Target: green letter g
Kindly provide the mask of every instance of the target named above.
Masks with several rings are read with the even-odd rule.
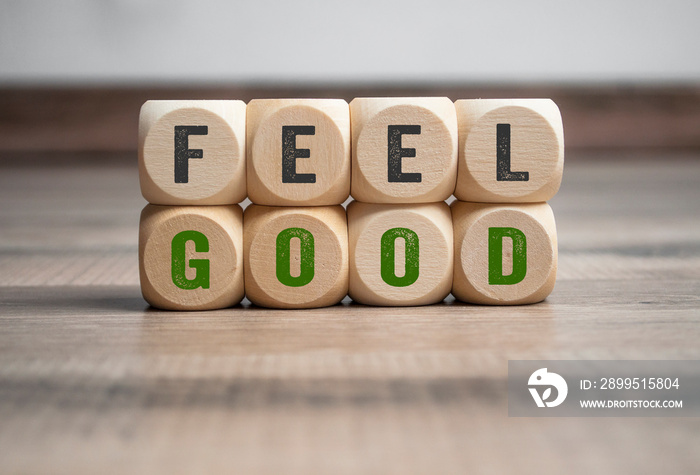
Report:
[[[207,259],[190,259],[189,264],[190,268],[196,269],[196,273],[194,279],[187,279],[185,272],[186,266],[186,241],[193,241],[195,245],[195,252],[209,252],[209,243],[207,237],[203,234],[197,231],[188,230],[180,232],[174,236],[171,245],[172,265],[171,270],[173,283],[179,288],[187,290],[191,290],[199,288],[208,289],[210,286],[210,261]]]

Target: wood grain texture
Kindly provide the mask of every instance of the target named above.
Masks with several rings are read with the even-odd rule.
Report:
[[[700,158],[696,153],[647,152],[582,154],[569,152],[563,186],[550,203],[556,216],[560,251],[557,287],[542,304],[502,308],[462,304],[449,297],[445,303],[412,308],[370,307],[349,302],[326,308],[297,311],[261,309],[245,301],[235,308],[203,312],[167,312],[150,309],[140,294],[137,256],[138,214],[146,203],[140,195],[135,155],[103,156],[0,154],[0,380],[0,471],[4,473],[193,473],[232,472],[260,474],[513,473],[536,474],[695,474],[700,463],[698,418],[507,418],[507,361],[513,359],[700,359],[700,222],[698,218]]]
[[[348,103],[341,99],[256,99],[249,102],[247,127],[248,141],[248,182],[249,198],[253,203],[274,206],[321,206],[342,204],[350,194],[350,123]]]
[[[243,256],[243,229],[242,210],[238,205],[222,206],[169,206],[147,205],[141,213],[139,236],[139,264],[141,288],[144,299],[154,307],[171,310],[209,310],[229,307],[238,304],[244,297]]]
[[[24,87],[0,88],[0,151],[124,152],[137,150],[138,109],[147,100],[234,99],[246,101],[261,98],[315,97],[352,99],[358,97],[381,96],[410,97],[446,96],[452,99],[520,97],[525,98],[552,98],[562,111],[566,132],[566,150],[583,149],[665,148],[679,150],[700,147],[700,87],[696,85],[556,85],[488,85],[446,84],[366,85],[277,85],[273,84],[170,86],[161,85],[118,87]]]
[[[347,223],[345,211],[341,206],[311,207],[272,207],[251,205],[245,210],[244,223],[244,249],[246,297],[255,304],[263,307],[284,308],[307,308],[323,307],[337,304],[346,296],[348,285],[348,258]]]
[[[246,106],[243,101],[149,100],[142,106],[139,118],[139,169],[142,194],[151,204],[170,205],[222,205],[239,203],[246,198]]]
[[[349,294],[353,301],[367,305],[400,306],[426,305],[442,301],[450,292],[452,281],[453,253],[452,222],[448,206],[445,202],[408,205],[372,204],[355,201],[348,205],[348,229],[350,256],[350,268]]]
[[[459,100],[455,102],[459,127],[459,163],[455,196],[462,201],[499,203],[542,202],[549,200],[557,193],[561,183],[564,164],[564,134],[561,114],[556,104],[550,99],[480,99],[476,100]]]
[[[444,201],[454,193],[457,167],[457,122],[453,103],[447,97],[418,97],[408,98],[392,97],[388,98],[354,98],[350,104],[352,127],[352,179],[351,194],[355,200],[371,203],[423,203]]]
[[[458,299],[467,303],[501,305],[513,305],[537,303],[545,299],[552,291],[556,282],[558,247],[555,220],[551,207],[546,203],[518,204],[486,204],[455,201],[451,205],[455,247],[455,261],[452,293]]]

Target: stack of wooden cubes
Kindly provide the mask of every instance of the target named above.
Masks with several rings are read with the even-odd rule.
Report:
[[[337,304],[347,295],[361,304],[402,306],[440,303],[450,292],[461,301],[484,304],[524,304],[542,301],[553,290],[557,264],[556,230],[552,211],[546,202],[558,191],[562,176],[564,155],[563,127],[558,107],[549,99],[459,100],[432,98],[356,98],[349,104],[341,99],[280,99],[202,101],[147,101],[140,112],[139,157],[141,188],[148,203],[141,216],[139,245],[141,286],[144,297],[154,307],[178,310],[199,310],[232,307],[246,297],[255,305],[278,308],[311,308]],[[243,213],[240,204],[247,196],[252,202]],[[453,194],[458,199],[449,207],[446,202]],[[343,207],[351,194],[355,201]]]

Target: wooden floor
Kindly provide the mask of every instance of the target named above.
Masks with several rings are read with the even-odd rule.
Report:
[[[138,215],[145,203],[139,194],[135,156],[0,155],[0,473],[238,473],[429,474],[528,473],[537,474],[700,473],[700,420],[693,418],[516,419],[507,417],[506,377],[508,359],[700,359],[700,153],[660,153],[577,153],[568,155],[562,192],[551,202],[558,224],[560,251],[559,277],[553,295],[543,304],[510,308],[471,306],[453,302],[419,308],[371,308],[349,303],[312,311],[270,311],[246,306],[214,312],[168,313],[148,309],[138,289],[137,254]]]

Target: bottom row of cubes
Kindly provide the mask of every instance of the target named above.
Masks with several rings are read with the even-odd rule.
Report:
[[[341,206],[311,207],[274,207],[251,205],[243,212],[240,206],[169,206],[147,205],[141,214],[139,244],[140,275],[143,297],[153,307],[175,310],[203,310],[225,308],[238,304],[246,296],[254,305],[277,308],[310,308],[334,305],[348,295],[357,303],[384,306],[412,306],[441,302],[450,292],[459,300],[469,303],[507,305],[535,303],[544,300],[554,288],[557,265],[557,242],[554,216],[548,203],[520,204],[487,204],[456,201],[450,206],[443,202],[426,204],[394,205],[351,202],[346,210]]]

